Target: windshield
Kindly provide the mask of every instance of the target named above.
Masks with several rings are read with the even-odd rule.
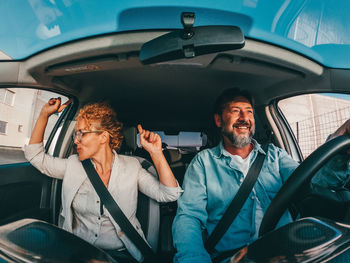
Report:
[[[240,27],[246,37],[265,41],[288,48],[305,55],[326,66],[338,68],[350,68],[350,35],[348,29],[350,25],[350,20],[347,13],[350,8],[350,1],[314,0],[310,1],[298,0],[290,1],[248,0],[219,2],[207,0],[201,1],[178,1],[175,6],[173,1],[166,0],[140,1],[133,0],[123,1],[105,0],[102,5],[99,1],[71,0],[14,0],[1,2],[0,33],[0,60],[20,60],[46,49],[69,41],[101,34],[139,30],[158,29],[169,29],[182,28],[180,21],[180,14],[185,11],[196,12],[195,26],[212,25],[235,25]]]

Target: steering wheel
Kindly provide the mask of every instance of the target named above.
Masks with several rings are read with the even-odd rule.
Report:
[[[318,148],[303,161],[290,176],[284,184],[271,202],[263,218],[259,232],[259,237],[273,230],[277,224],[281,217],[288,207],[292,200],[296,198],[299,189],[301,189],[307,185],[318,170],[330,159],[338,153],[350,146],[350,136],[346,135],[339,136],[327,142]]]

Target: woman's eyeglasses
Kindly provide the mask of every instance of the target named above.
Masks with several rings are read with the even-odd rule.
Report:
[[[75,131],[73,134],[73,142],[76,138],[78,142],[81,142],[83,136],[88,133],[101,133],[105,131],[101,130],[87,131],[77,130],[79,131]]]

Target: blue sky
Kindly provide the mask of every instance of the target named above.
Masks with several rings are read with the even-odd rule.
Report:
[[[332,93],[325,93],[321,94],[324,95],[337,98],[346,100],[350,100],[350,95],[346,94]]]

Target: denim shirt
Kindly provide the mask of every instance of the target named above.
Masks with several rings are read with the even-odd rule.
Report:
[[[178,209],[173,225],[173,233],[174,245],[178,252],[175,256],[174,262],[211,262],[210,257],[203,245],[202,234],[204,229],[210,235],[228,207],[243,181],[244,177],[240,169],[232,160],[231,156],[224,148],[222,142],[217,146],[211,149],[206,149],[195,156],[186,172],[183,186],[184,192],[178,201]],[[283,184],[299,164],[289,156],[287,152],[271,144],[268,147],[267,153],[265,153],[259,144],[254,140],[254,148],[251,153],[250,167],[259,152],[266,154],[265,160],[259,176],[253,190],[233,223],[221,239],[216,245],[214,254],[244,246],[250,243],[256,239],[262,216],[257,216],[265,213],[270,203]],[[285,212],[279,222],[277,228],[292,221],[289,213]],[[263,209],[262,213],[255,213],[258,208]]]

